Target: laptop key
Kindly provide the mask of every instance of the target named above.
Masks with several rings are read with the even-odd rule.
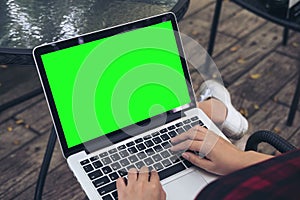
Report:
[[[119,176],[116,172],[112,172],[114,173],[109,174],[110,179],[113,181],[114,181],[119,178]]]
[[[103,166],[103,164],[99,161],[97,161],[93,163],[93,166],[97,169]]]
[[[105,165],[112,163],[112,160],[108,157],[106,157],[102,159],[102,163]]]
[[[104,195],[114,190],[116,190],[116,182],[113,182],[109,184],[98,189],[98,193],[101,195]]]
[[[192,126],[188,124],[184,126],[185,131],[187,131],[192,128]]]
[[[159,135],[159,132],[154,132],[153,134],[152,132],[152,137],[155,137]]]
[[[177,127],[180,127],[184,125],[182,124],[184,123],[180,122],[174,125]]]
[[[190,162],[186,160],[184,160],[183,163],[184,163],[186,167],[190,168],[190,167],[194,165]]]
[[[198,116],[195,116],[190,119],[193,121],[195,121],[199,119]]]
[[[152,157],[155,162],[157,162],[163,159],[162,158],[159,154],[157,154]]]
[[[171,157],[170,158],[170,159],[172,163],[176,163],[180,161],[180,159],[175,155]]]
[[[108,151],[109,154],[113,154],[113,153],[117,152],[117,149],[115,148],[112,149]]]
[[[141,138],[139,138],[135,140],[135,143],[138,144],[142,142],[144,140]]]
[[[130,147],[129,149],[128,147],[128,152],[132,154],[136,153],[137,152],[139,151],[134,147]]]
[[[84,165],[90,162],[87,158],[86,160],[81,161],[80,164],[83,165]]]
[[[158,137],[156,137],[151,140],[156,144],[161,143],[163,141]]]
[[[184,165],[182,163],[178,163],[178,164],[172,166],[159,172],[158,172],[160,179],[161,180],[162,180],[174,174],[184,170],[185,169],[186,169]]]
[[[94,156],[89,159],[92,161],[92,162],[98,160],[100,158],[98,156]]]
[[[87,171],[87,173],[92,171],[93,169],[92,165],[90,164],[87,165],[83,167],[85,171],[86,173]]]
[[[148,156],[154,155],[153,154],[155,153],[153,149],[151,148],[146,150],[145,151]]]
[[[167,128],[168,130],[172,130],[176,128],[175,125],[172,125]]]
[[[170,156],[170,153],[166,150],[160,153],[163,158],[166,158]]]
[[[112,192],[112,195],[114,198],[116,200],[118,199],[118,196],[117,191],[113,191],[115,192]]]
[[[123,167],[129,165],[130,164],[127,158],[124,159],[120,161],[120,162]]]
[[[163,169],[163,167],[161,163],[157,163],[152,166],[157,170],[155,171],[161,171],[159,170]]]
[[[108,166],[106,166],[102,168],[103,173],[107,174],[113,171],[112,170],[109,166]]]
[[[119,151],[125,149],[127,147],[125,145],[121,145],[116,148],[119,150]]]
[[[140,158],[138,159],[143,159],[147,156],[146,155],[144,152],[140,152],[136,155]]]
[[[113,161],[117,161],[117,160],[121,159],[118,153],[116,153],[110,156]]]
[[[152,165],[154,162],[151,158],[146,158],[144,161],[148,167],[149,166]]]
[[[130,142],[129,142],[125,145],[128,147],[130,147],[134,145],[134,142],[132,141]]]
[[[128,171],[126,169],[122,169],[118,171],[119,175],[122,177],[126,176],[128,173]]]
[[[101,198],[104,200],[113,200],[112,196],[109,194],[103,197]]]
[[[158,145],[152,148],[157,152],[159,152],[163,150],[164,149],[160,146],[162,145]]]
[[[137,145],[136,146],[139,151],[145,150],[143,149],[146,149],[146,146],[142,143]]]
[[[164,142],[161,144],[164,149],[167,149],[171,147],[172,145],[167,141],[165,142]]]
[[[158,132],[162,133],[166,133],[168,131],[165,127],[164,129],[162,129]]]
[[[168,160],[163,160],[162,163],[164,167],[167,167],[171,165],[171,162],[167,159]]]
[[[130,169],[136,169],[136,167],[132,164],[133,165],[129,165],[127,168],[128,172]]]
[[[126,149],[120,152],[119,153],[122,158],[129,156],[129,154],[127,150]]]
[[[165,134],[161,135],[162,140],[164,140],[165,141],[170,139],[169,135],[168,134]]]
[[[131,163],[136,163],[134,162],[138,161],[138,158],[134,155],[133,155],[129,157],[128,158]]]
[[[189,119],[185,120],[184,119],[183,123],[186,124],[190,123],[192,121]]]
[[[176,128],[176,132],[179,134],[183,133],[184,132],[186,131],[182,128],[178,128],[177,130]]]
[[[175,137],[177,134],[175,131],[171,131],[168,133],[171,138]]]
[[[100,153],[99,155],[102,159],[103,158],[109,154],[106,152],[102,152],[104,153]]]
[[[102,176],[103,174],[100,170],[96,170],[96,171],[89,173],[88,175],[91,180],[93,180],[97,178]]]
[[[151,135],[147,135],[142,138],[145,140],[147,140],[151,138]]]
[[[117,170],[121,168],[121,166],[117,161],[115,164],[114,162],[111,166],[112,169]]]
[[[143,143],[148,147],[150,147],[154,145],[154,143],[150,140],[146,141]]]
[[[145,166],[144,162],[142,161],[140,161],[136,163],[135,164],[137,168],[137,169],[141,169],[144,165]]]
[[[93,182],[93,183],[96,188],[101,186],[111,181],[109,179],[106,175],[105,177],[100,178],[94,181]]]

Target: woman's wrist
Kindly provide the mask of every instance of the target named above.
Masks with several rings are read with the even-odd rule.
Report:
[[[273,156],[261,153],[254,151],[245,151],[243,155],[241,157],[242,162],[242,166],[243,168],[259,163],[271,158],[275,156]]]

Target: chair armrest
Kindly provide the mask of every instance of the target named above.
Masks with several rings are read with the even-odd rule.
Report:
[[[269,144],[279,151],[279,152],[284,153],[293,150],[297,149],[296,147],[291,144],[283,138],[276,134],[270,131],[262,130],[260,131],[258,131],[252,134],[247,141],[245,149],[245,151],[252,150],[257,151],[257,147],[259,143],[264,142]]]

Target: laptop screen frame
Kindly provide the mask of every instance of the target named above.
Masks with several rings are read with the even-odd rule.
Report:
[[[41,58],[43,54],[49,53],[90,42],[132,30],[153,25],[170,20],[171,21],[176,41],[182,67],[187,84],[187,86],[191,102],[180,109],[175,109],[167,112],[167,120],[164,120],[164,124],[168,122],[181,117],[182,113],[186,110],[196,107],[195,97],[187,65],[185,58],[181,40],[178,29],[176,18],[174,14],[170,12],[163,14],[154,16],[105,29],[81,35],[70,39],[53,42],[35,47],[33,51],[33,56],[41,82],[48,105],[54,126],[65,158],[66,158],[73,154],[84,150],[88,153],[92,150],[86,148],[87,145],[83,143],[70,148],[68,148],[62,125],[59,118],[58,112],[55,105],[54,100],[47,77],[45,69]],[[127,129],[130,130],[131,126],[129,126],[105,135],[113,144],[131,137],[133,136],[125,133]],[[102,138],[100,137],[86,143],[95,150],[110,145],[99,142]],[[158,115],[137,123],[141,127],[150,120],[160,121],[161,115]],[[147,130],[141,129],[135,133],[137,135]]]

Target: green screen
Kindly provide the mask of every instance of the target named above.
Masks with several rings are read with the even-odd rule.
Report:
[[[191,102],[189,95],[172,26],[171,20],[158,24],[126,32],[102,39],[42,55],[42,59],[54,101],[65,136],[67,144],[69,148],[119,129],[173,109]]]

